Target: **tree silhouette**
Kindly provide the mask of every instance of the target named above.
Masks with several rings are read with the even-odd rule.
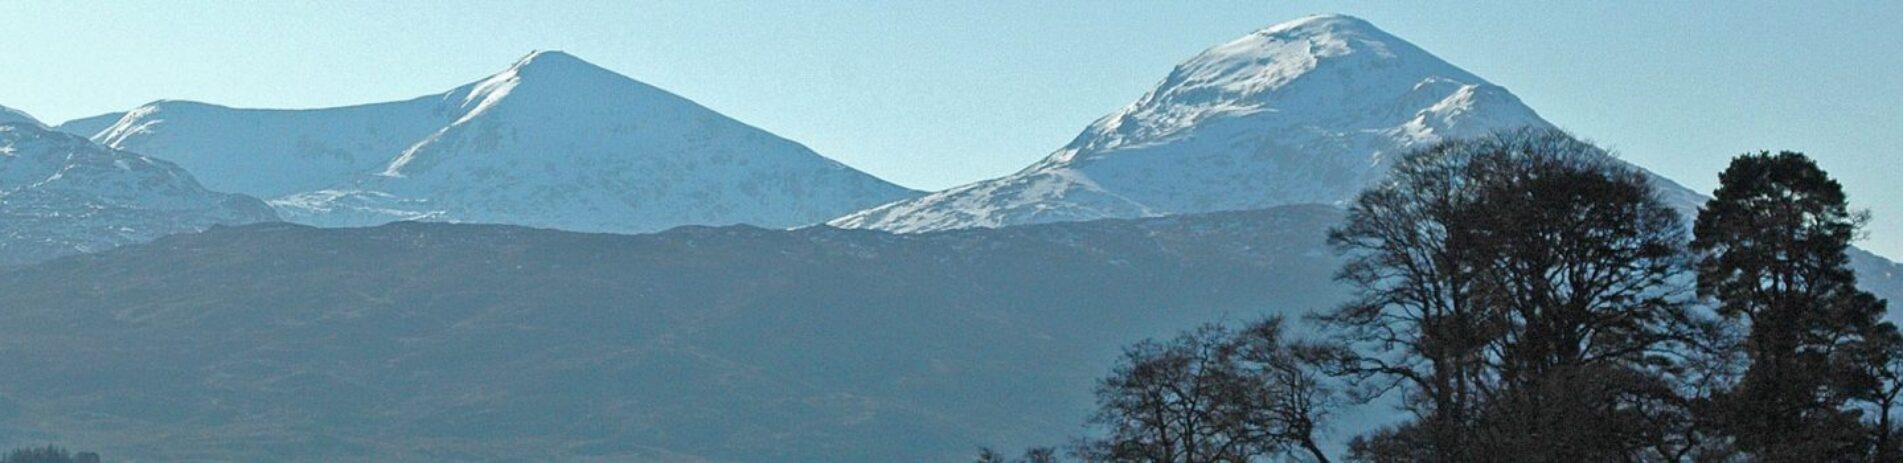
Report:
[[[1698,254],[1698,293],[1716,300],[1718,313],[1748,322],[1749,330],[1742,349],[1749,365],[1738,386],[1714,398],[1713,419],[1736,438],[1740,448],[1766,461],[1808,461],[1857,458],[1866,452],[1857,412],[1844,408],[1853,395],[1846,389],[1867,380],[1846,377],[1840,372],[1866,370],[1844,365],[1858,360],[1855,346],[1877,330],[1878,320],[1885,309],[1882,301],[1856,288],[1846,251],[1865,217],[1849,209],[1841,186],[1805,155],[1793,152],[1761,153],[1738,156],[1720,176],[1721,186],[1697,216],[1693,248]]]

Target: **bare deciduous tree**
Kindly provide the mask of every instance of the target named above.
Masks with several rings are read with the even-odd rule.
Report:
[[[1317,461],[1328,461],[1315,436],[1330,407],[1336,402],[1335,393],[1309,359],[1317,347],[1295,345],[1284,340],[1281,318],[1270,318],[1235,331],[1212,323],[1166,341],[1146,341],[1127,348],[1122,362],[1098,388],[1100,410],[1093,419],[1108,435],[1087,441],[1078,452],[1088,460],[1126,462],[1247,462],[1264,456],[1296,453]]]

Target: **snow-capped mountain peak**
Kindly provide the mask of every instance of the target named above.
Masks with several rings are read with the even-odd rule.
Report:
[[[549,79],[559,81],[570,81],[584,79],[599,79],[621,81],[632,81],[633,79],[594,64],[566,52],[558,50],[536,50],[525,55],[508,69],[499,75],[527,76],[536,79]]]
[[[568,94],[573,90],[607,90],[617,86],[647,86],[638,82],[561,51],[538,51],[527,55],[505,70],[470,86],[462,96],[462,107],[467,111],[455,122],[462,123],[478,115],[510,95],[525,82],[532,82],[536,91],[551,94],[535,96],[559,96]]]
[[[536,51],[495,74],[446,92],[405,101],[309,110],[234,109],[188,102],[160,102],[130,111],[96,136],[102,142],[172,160],[199,174],[213,188],[265,197],[289,221],[323,226],[360,226],[399,220],[422,220],[503,223],[584,231],[645,232],[685,225],[749,224],[772,227],[800,226],[916,194],[820,156],[803,146],[732,119],[679,96],[558,51]],[[86,130],[90,124],[77,124],[71,130]]]
[[[1364,130],[1393,128],[1397,122],[1438,115],[1444,121],[1484,101],[1519,105],[1518,100],[1502,89],[1358,18],[1342,15],[1315,15],[1271,26],[1208,49],[1177,66],[1157,87],[1133,103],[1092,125],[1067,148],[1085,153],[1160,141],[1205,123],[1240,118],[1283,125],[1307,125],[1330,129]],[[1539,119],[1529,110],[1508,116],[1518,122]]]
[[[1316,15],[1269,26],[1205,50],[1175,67],[1157,86],[1123,108],[1092,123],[1070,143],[1019,173],[851,214],[829,222],[835,226],[904,232],[1261,208],[1285,204],[1334,202],[1346,199],[1379,176],[1394,155],[1450,137],[1472,136],[1506,128],[1550,125],[1510,93],[1360,19],[1342,15]]]
[[[1159,87],[1159,93],[1148,98],[1150,105],[1169,104],[1205,105],[1227,103],[1260,109],[1283,103],[1306,102],[1298,99],[1345,95],[1322,93],[1348,89],[1364,89],[1377,86],[1413,87],[1423,76],[1481,84],[1486,82],[1354,17],[1329,15],[1309,17],[1265,28],[1209,49],[1177,66]],[[1368,72],[1385,68],[1408,72]],[[1351,77],[1374,78],[1369,82]]]
[[[508,120],[509,125],[541,132],[545,135],[586,139],[599,134],[577,129],[587,126],[589,121],[639,118],[649,126],[667,125],[674,118],[724,118],[713,111],[676,95],[598,66],[561,51],[534,51],[503,71],[447,93],[444,100],[458,105],[453,120],[431,135],[408,147],[378,174],[387,177],[405,177],[427,167],[431,161],[424,157],[446,136],[487,116]]]

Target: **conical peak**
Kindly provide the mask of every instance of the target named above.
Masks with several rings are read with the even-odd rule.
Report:
[[[634,93],[645,93],[648,87],[627,77],[585,61],[561,51],[536,50],[523,57],[507,69],[483,80],[453,91],[449,94],[460,96],[463,105],[468,111],[456,121],[460,124],[488,110],[511,95],[526,95],[529,100],[548,106],[600,104],[600,100],[611,99],[614,95],[628,93],[630,89],[639,89]]]
[[[1403,40],[1387,33],[1370,23],[1357,17],[1337,14],[1326,14],[1305,17],[1265,27],[1226,43],[1211,48],[1190,62],[1228,59],[1298,61],[1344,56],[1365,55],[1392,59],[1399,54],[1415,55],[1408,58],[1416,58],[1427,54]]]
[[[520,59],[508,69],[500,73],[495,77],[519,79],[526,82],[551,81],[561,81],[566,82],[579,80],[626,79],[626,77],[562,51],[548,50],[536,50]]]
[[[519,70],[535,69],[599,68],[575,56],[559,50],[535,50],[518,60],[512,68]]]
[[[1210,48],[1177,65],[1156,87],[1119,111],[1098,119],[1067,145],[1018,173],[864,211],[830,222],[834,226],[908,232],[1254,209],[1291,204],[1340,202],[1382,176],[1395,156],[1439,140],[1480,135],[1503,129],[1552,126],[1506,91],[1356,17],[1341,15],[1316,15],[1268,26]]]
[[[1389,128],[1413,118],[1419,110],[1436,105],[1464,86],[1488,87],[1492,84],[1358,18],[1344,15],[1316,15],[1276,24],[1210,48],[1178,65],[1157,87],[1122,110],[1097,122],[1051,159],[1066,163],[1077,154],[1156,142],[1203,126],[1205,122],[1233,117],[1249,117],[1251,127],[1321,125],[1332,131]]]
[[[1380,32],[1379,28],[1360,18],[1348,15],[1331,13],[1313,15],[1279,23],[1257,31],[1263,34],[1272,34],[1296,32],[1344,31],[1367,31]]]
[[[536,50],[524,56],[508,68],[473,85],[472,92],[467,95],[468,102],[499,96],[519,87],[526,88],[538,88],[545,92],[560,93],[595,93],[619,90],[631,86],[646,87],[632,79],[608,69],[593,64],[565,52],[550,50]]]
[[[1390,98],[1432,78],[1483,85],[1487,82],[1436,57],[1431,54],[1356,17],[1332,14],[1310,16],[1273,25],[1211,48],[1179,65],[1157,90],[1156,96],[1176,103],[1213,100],[1222,102],[1284,96],[1292,92],[1349,96],[1374,89]],[[1297,86],[1298,81],[1310,81],[1308,85]]]

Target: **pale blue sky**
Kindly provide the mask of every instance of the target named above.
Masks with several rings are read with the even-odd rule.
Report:
[[[1620,151],[1627,159],[1707,191],[1730,156],[1750,149],[1795,149],[1809,152],[1846,183],[1856,203],[1878,215],[1866,247],[1903,258],[1903,149],[1903,2],[1699,3],[1498,2],[1431,5],[1424,2],[759,2],[569,2],[559,3],[334,1],[88,2],[0,0],[0,102],[52,122],[129,108],[158,98],[189,99],[243,107],[319,107],[399,99],[439,92],[499,71],[532,49],[561,49],[804,144],[830,157],[907,186],[934,189],[1013,172],[1061,146],[1091,121],[1134,99],[1163,77],[1174,64],[1207,47],[1267,25],[1313,12],[1355,14],[1515,93],[1551,121]]]

